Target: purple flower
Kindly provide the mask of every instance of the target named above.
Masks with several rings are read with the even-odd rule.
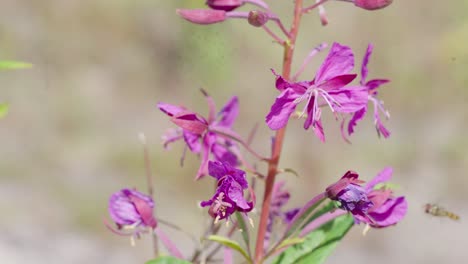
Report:
[[[171,117],[171,121],[176,124],[179,128],[178,130],[172,130],[163,137],[165,148],[169,144],[183,138],[190,151],[197,154],[201,154],[201,164],[196,176],[196,180],[207,174],[209,157],[211,153],[215,160],[226,162],[233,166],[238,165],[238,150],[236,145],[233,141],[221,136],[213,131],[222,131],[227,134],[235,134],[232,130],[232,126],[238,114],[238,100],[236,96],[232,97],[216,116],[215,111],[215,106],[212,98],[205,94],[209,105],[209,117],[206,119],[198,114],[190,111],[181,106],[177,106],[165,103],[158,103],[158,108],[167,115]]]
[[[378,135],[382,134],[386,138],[390,137],[390,132],[385,128],[380,118],[379,111],[388,119],[391,115],[383,108],[383,101],[377,99],[378,92],[378,88],[382,85],[390,81],[386,79],[375,79],[368,81],[366,81],[368,74],[368,70],[367,66],[369,62],[373,49],[373,45],[369,44],[365,55],[363,61],[361,69],[361,79],[360,84],[365,90],[368,94],[367,97],[369,101],[373,103],[374,109],[374,121]],[[362,108],[355,112],[348,124],[348,134],[350,135],[354,132],[354,128],[358,121],[362,120],[367,112],[368,107],[366,103]]]
[[[355,79],[356,74],[348,74],[354,68],[354,55],[349,47],[334,43],[327,57],[318,70],[313,80],[309,81],[304,81],[291,83],[275,73],[276,77],[276,88],[282,92],[272,106],[270,111],[266,117],[266,123],[271,129],[276,130],[285,126],[298,104],[305,101],[305,106],[302,111],[301,116],[308,114],[303,127],[307,130],[311,125],[315,133],[323,142],[325,138],[321,121],[321,106],[327,106],[335,113],[353,113],[364,107],[367,102],[367,92],[359,86],[355,87],[347,87],[345,86]]]
[[[248,188],[248,183],[246,179],[246,174],[244,171],[237,169],[226,163],[209,161],[209,175],[210,175],[218,180],[218,186],[214,195],[211,199],[200,203],[202,207],[210,206],[208,213],[214,218],[216,222],[220,220],[229,218],[233,213],[237,211],[246,213],[252,210],[254,206],[254,202],[248,202],[244,197],[244,190]]]
[[[109,225],[108,227],[113,231],[121,235],[135,235],[137,236],[147,228],[156,228],[157,223],[153,215],[154,202],[153,202],[152,198],[136,190],[128,189],[123,189],[111,195],[109,202],[108,209],[111,218],[116,225],[118,230],[134,230],[130,233],[124,233],[114,230]]]
[[[389,166],[383,170],[372,180],[363,187],[357,173],[349,171],[336,183],[330,186],[326,189],[326,193],[329,198],[340,202],[341,208],[352,213],[355,219],[356,223],[364,222],[368,224],[372,227],[379,228],[385,227],[396,224],[403,219],[407,210],[407,203],[405,197],[402,196],[394,198],[392,190],[382,187],[376,189],[375,187],[379,184],[387,182],[391,178],[392,170]]]

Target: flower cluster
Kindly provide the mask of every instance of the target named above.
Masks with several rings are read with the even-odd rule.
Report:
[[[394,225],[403,219],[407,211],[407,202],[404,196],[396,197],[393,196],[393,191],[383,185],[390,180],[393,172],[392,168],[388,167],[383,170],[373,179],[362,187],[363,181],[359,180],[356,172],[349,171],[337,182],[329,186],[326,190],[327,197],[331,199],[339,202],[341,208],[349,212],[354,216],[356,223],[364,222],[372,227],[379,228]]]

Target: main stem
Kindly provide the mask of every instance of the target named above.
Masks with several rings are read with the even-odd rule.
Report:
[[[268,173],[266,178],[265,189],[257,238],[254,263],[259,264],[263,263],[264,249],[264,242],[270,208],[271,197],[276,175],[278,171],[278,165],[281,154],[283,142],[286,130],[286,126],[277,131],[275,136],[271,158],[268,165]],[[303,0],[295,0],[294,17],[291,28],[289,40],[284,43],[284,52],[282,74],[283,78],[290,79],[292,61],[296,39],[299,28],[302,12]]]

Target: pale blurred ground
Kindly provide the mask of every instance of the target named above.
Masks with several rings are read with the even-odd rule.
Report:
[[[178,159],[183,149],[179,143],[168,153],[162,150],[160,136],[172,124],[154,107],[159,100],[184,105],[206,114],[206,104],[198,89],[203,86],[221,106],[232,94],[240,96],[242,110],[236,128],[245,136],[256,121],[261,125],[254,145],[267,154],[270,132],[266,129],[263,119],[276,95],[270,68],[280,69],[282,51],[260,29],[251,27],[244,21],[233,21],[209,27],[194,26],[178,18],[174,11],[176,7],[198,7],[203,1],[123,0],[106,1],[92,0],[2,0],[0,4],[0,59],[14,59],[34,63],[34,69],[0,72],[0,100],[11,103],[10,114],[0,122],[0,263],[141,263],[151,257],[150,247],[143,239],[133,249],[126,238],[116,237],[104,228],[102,220],[107,214],[107,197],[123,186],[134,186],[144,189],[144,167],[138,133],[143,131],[148,139],[156,176],[157,215],[199,235],[206,212],[197,208],[196,202],[210,196],[211,180],[193,182],[198,159],[189,154],[184,168],[179,168]],[[387,124],[393,133],[389,140],[378,140],[370,119],[361,123],[349,146],[339,138],[338,126],[328,114],[324,125],[329,141],[323,145],[309,132],[302,131],[302,123],[294,122],[289,126],[281,166],[295,168],[301,175],[300,179],[284,174],[293,195],[290,207],[299,205],[350,169],[360,172],[364,179],[369,179],[386,165],[395,166],[394,180],[409,200],[410,209],[405,220],[396,227],[372,231],[365,237],[361,236],[362,227],[354,228],[327,263],[464,263],[468,255],[468,193],[468,110],[465,104],[468,99],[468,1],[396,1],[390,8],[377,12],[367,12],[341,2],[330,2],[326,7],[331,24],[322,29],[315,11],[304,18],[298,43],[294,67],[298,67],[308,50],[319,43],[338,41],[354,47],[358,66],[369,41],[376,46],[370,69],[371,77],[388,77],[393,81],[382,89],[381,95],[393,116]],[[422,212],[425,202],[438,202],[462,216],[459,222],[429,217]],[[287,15],[284,22],[289,23],[292,1],[270,1],[273,9]],[[310,78],[326,53],[321,53],[303,77]],[[175,240],[184,248],[192,247],[190,240],[175,232]]]

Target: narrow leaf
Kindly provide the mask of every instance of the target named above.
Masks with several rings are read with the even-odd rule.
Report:
[[[234,214],[236,215],[237,223],[238,227],[242,230],[242,237],[244,241],[248,252],[250,257],[250,244],[249,229],[244,217],[241,213],[237,212]]]
[[[354,224],[354,218],[348,214],[336,218],[333,220],[326,223],[306,236],[304,242],[293,245],[287,249],[272,262],[275,264],[289,264],[296,263],[301,264],[310,263],[319,264],[324,262],[327,257],[331,254],[340,241],[346,234]],[[336,206],[331,202],[319,210],[311,217],[306,221],[310,222],[333,209]]]
[[[23,62],[13,61],[0,61],[0,70],[13,69],[20,69],[31,68],[32,66],[32,64]]]
[[[247,253],[237,242],[229,239],[225,237],[216,235],[212,235],[205,238],[208,240],[217,242],[223,245],[239,252],[248,262],[248,263],[252,263],[252,262]]]
[[[190,264],[190,262],[185,260],[180,259],[170,256],[162,256],[155,259],[147,261],[145,264]]]
[[[278,249],[279,249],[301,243],[305,241],[305,238],[295,237],[293,238],[287,239],[282,241],[278,247]]]
[[[279,170],[282,172],[289,173],[290,173],[297,177],[299,177],[299,175],[294,169],[290,168],[287,168]]]
[[[0,118],[2,118],[6,116],[8,112],[9,108],[8,104],[4,103],[0,103]]]

